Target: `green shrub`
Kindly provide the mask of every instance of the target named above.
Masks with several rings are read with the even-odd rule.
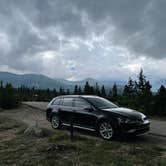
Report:
[[[17,107],[19,104],[20,103],[18,94],[17,93],[14,88],[13,88],[11,84],[5,84],[7,85],[3,88],[1,88],[0,93],[0,107],[5,109],[9,109]]]

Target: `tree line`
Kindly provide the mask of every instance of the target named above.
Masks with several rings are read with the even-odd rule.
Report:
[[[143,70],[141,70],[136,81],[131,78],[129,78],[128,83],[124,86],[123,93],[119,93],[119,91],[118,87],[116,83],[111,87],[110,88],[110,92],[106,91],[104,84],[100,87],[97,82],[94,86],[91,86],[87,81],[86,83],[83,87],[76,85],[74,86],[74,90],[66,89],[60,87],[59,90],[55,89],[52,90],[48,89],[42,89],[28,88],[24,86],[22,86],[17,88],[13,88],[11,84],[9,84],[3,85],[3,82],[0,82],[0,107],[5,108],[10,108],[17,107],[21,101],[49,101],[54,97],[61,95],[68,95],[72,94],[79,95],[95,95],[100,96],[106,98],[111,101],[112,101],[121,106],[132,108],[146,113],[148,114],[166,116],[166,89],[163,85],[158,89],[157,93],[153,93],[151,89],[152,89],[152,87],[149,81],[150,80],[147,80],[145,74],[144,76]]]
[[[7,83],[4,87],[3,84],[3,83],[1,80],[0,85],[0,108],[9,109],[14,108],[18,106],[19,106],[19,105],[21,101],[19,97],[16,89],[12,87],[12,85]]]

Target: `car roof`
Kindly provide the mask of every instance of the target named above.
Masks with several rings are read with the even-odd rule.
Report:
[[[70,97],[77,98],[82,98],[80,97],[85,98],[99,98],[99,96],[93,95],[61,95],[54,98],[66,98]]]

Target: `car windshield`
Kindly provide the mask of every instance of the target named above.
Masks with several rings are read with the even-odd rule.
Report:
[[[95,106],[100,109],[117,108],[118,106],[106,99],[99,97],[87,97],[86,99],[90,102]]]

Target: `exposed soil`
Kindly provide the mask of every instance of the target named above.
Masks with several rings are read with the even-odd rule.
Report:
[[[32,125],[36,123],[38,123],[39,126],[43,128],[51,129],[52,131],[52,129],[49,123],[46,119],[45,113],[44,111],[40,111],[24,105],[23,104],[20,108],[16,109],[9,110],[5,110],[1,112],[0,111],[0,115],[4,115],[8,117],[13,118],[13,119],[22,121],[28,125]]]
[[[166,164],[166,158],[165,154],[166,150],[166,139],[150,135],[146,135],[138,137],[128,138],[122,138],[112,141],[104,141],[95,135],[95,134],[84,131],[78,130],[77,135],[74,131],[74,139],[70,140],[69,132],[66,132],[66,130],[53,130],[50,125],[47,121],[45,117],[45,112],[40,111],[36,109],[24,105],[19,108],[11,110],[2,110],[0,113],[0,165],[9,166],[18,165],[30,165],[34,166],[38,165],[45,166],[56,165],[60,166],[77,165],[105,165],[103,166],[112,165],[150,165],[154,166],[158,165],[165,166]],[[46,134],[44,137],[28,137],[23,133],[28,126],[37,123]]]
[[[2,115],[14,119],[18,121],[19,120],[27,124],[28,125],[33,125],[37,123],[41,128],[45,128],[50,130],[52,131],[56,131],[54,130],[53,130],[50,124],[46,119],[46,117],[45,112],[25,105],[22,105],[20,108],[16,109],[8,110],[4,110],[0,112],[0,116]],[[164,137],[155,136],[150,134],[146,134],[136,137],[130,137],[117,139],[118,142],[136,143],[140,143],[142,144],[147,143],[151,143],[160,145],[166,147],[166,138]],[[100,139],[96,134],[96,133],[89,132],[81,130],[74,130],[76,131],[75,133],[83,135],[86,137],[94,139]],[[4,131],[4,135],[9,135],[5,137],[12,137],[14,131],[9,132],[10,130],[6,131],[8,132]]]

